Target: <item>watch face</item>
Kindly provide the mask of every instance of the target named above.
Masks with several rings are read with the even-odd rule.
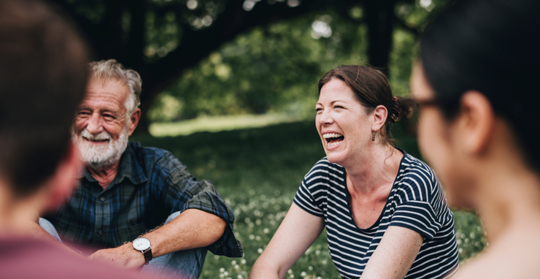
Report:
[[[146,238],[138,238],[133,241],[133,247],[137,250],[142,251],[146,250],[150,248],[150,241]]]

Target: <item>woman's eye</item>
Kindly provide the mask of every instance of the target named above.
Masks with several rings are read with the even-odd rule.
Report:
[[[316,112],[322,112],[323,109],[321,108],[316,108]]]
[[[344,109],[344,107],[340,106],[334,106],[335,109]]]

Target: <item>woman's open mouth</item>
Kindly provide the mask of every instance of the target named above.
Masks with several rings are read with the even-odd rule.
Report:
[[[324,140],[325,139],[327,143],[327,147],[333,147],[338,145],[344,140],[344,136],[340,134],[334,133],[327,133],[323,134],[323,136]]]

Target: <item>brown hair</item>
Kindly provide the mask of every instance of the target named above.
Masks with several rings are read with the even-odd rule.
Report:
[[[389,82],[385,75],[380,71],[371,67],[359,65],[342,65],[333,69],[324,75],[319,81],[318,86],[319,94],[324,85],[334,78],[340,79],[348,85],[355,94],[357,100],[371,112],[379,105],[383,105],[388,110],[388,116],[383,127],[380,131],[380,135],[384,143],[392,141],[390,127],[404,116],[409,117],[412,112],[413,103],[411,100],[393,96]]]
[[[0,176],[12,186],[12,191],[19,196],[29,195],[36,191],[43,182],[53,174],[61,160],[66,156],[71,139],[70,130],[75,112],[83,97],[87,78],[88,51],[83,41],[72,27],[72,23],[68,22],[52,7],[40,1],[20,0],[1,0],[0,5],[0,68]]]

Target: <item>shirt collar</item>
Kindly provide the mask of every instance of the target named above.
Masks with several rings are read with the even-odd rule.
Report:
[[[120,160],[120,164],[118,172],[115,178],[111,184],[113,185],[122,182],[125,178],[130,179],[132,183],[136,185],[144,183],[148,181],[148,179],[144,171],[143,167],[140,163],[135,152],[135,149],[141,148],[140,143],[134,143],[130,142],[122,155]],[[96,181],[92,176],[87,167],[79,176],[79,178],[85,177],[88,181],[92,182]]]

